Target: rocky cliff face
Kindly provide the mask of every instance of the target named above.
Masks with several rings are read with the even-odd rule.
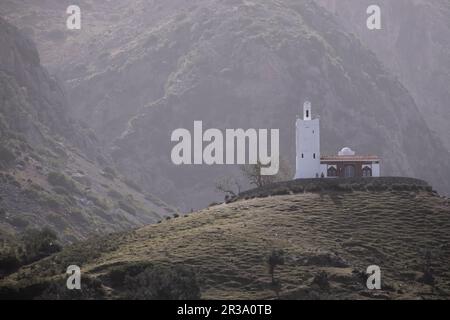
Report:
[[[450,120],[450,110],[448,102],[450,98],[450,3],[445,0],[435,0],[427,1],[421,0],[377,1],[382,11],[382,30],[376,31],[369,31],[366,26],[366,9],[374,1],[346,0],[342,1],[316,0],[325,8],[331,11],[347,29],[357,35],[365,46],[371,49],[384,64],[398,76],[417,102],[420,111],[430,127],[442,140],[447,149],[450,150],[450,132],[447,127]]]
[[[16,28],[0,17],[0,38],[2,45],[0,49],[0,74],[2,101],[0,113],[2,123],[0,130],[5,138],[10,134],[21,134],[30,143],[36,146],[43,146],[64,140],[79,148],[94,159],[101,154],[99,146],[92,131],[69,118],[69,109],[64,91],[56,79],[50,76],[46,70],[41,66],[39,55],[33,42]]]
[[[170,161],[170,133],[180,127],[191,129],[195,120],[203,120],[205,128],[281,128],[281,154],[293,164],[294,160],[294,122],[304,98],[312,100],[314,113],[322,118],[322,153],[332,154],[347,144],[360,153],[375,153],[383,157],[383,175],[405,175],[427,179],[440,190],[450,190],[447,163],[448,154],[425,122],[413,98],[405,88],[358,39],[347,33],[334,17],[311,1],[248,1],[238,0],[216,1],[123,1],[112,6],[83,1],[86,22],[80,33],[67,33],[63,24],[54,22],[54,9],[38,11],[34,16],[11,14],[9,18],[24,26],[36,23],[48,30],[58,30],[63,35],[58,41],[41,32],[35,32],[43,52],[47,52],[47,62],[66,82],[74,115],[87,121],[112,148],[115,161],[119,168],[146,188],[185,209],[202,206],[217,196],[212,190],[216,177],[230,174],[231,168],[175,167]],[[56,46],[65,53],[66,59],[51,61],[50,54]],[[39,20],[35,16],[49,18]]]
[[[29,39],[20,35],[17,29],[0,18],[0,38],[2,45],[0,49],[0,69],[2,97],[3,98],[1,112],[4,123],[2,123],[2,130],[19,131],[34,142],[41,142],[45,140],[40,124],[59,134],[63,133],[65,128],[72,129],[66,118],[67,107],[61,90],[57,83],[47,74],[40,64],[38,52],[35,47]]]
[[[14,27],[0,17],[0,124],[0,237],[17,234],[27,228],[48,226],[55,230],[64,242],[85,238],[94,234],[123,230],[157,221],[171,212],[171,208],[149,195],[145,196],[136,186],[118,174],[110,167],[106,156],[104,156],[92,131],[86,127],[82,127],[68,117],[68,110],[66,98],[62,89],[40,64],[39,56],[34,44]]]

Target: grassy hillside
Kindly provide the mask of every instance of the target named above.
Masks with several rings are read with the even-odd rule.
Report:
[[[1,281],[0,292],[3,297],[36,297],[47,291],[49,283],[61,287],[65,285],[65,268],[71,264],[80,264],[83,274],[84,298],[123,298],[127,275],[135,273],[147,266],[152,268],[187,267],[194,271],[203,298],[244,299],[273,299],[278,291],[281,299],[346,298],[378,298],[395,299],[418,298],[450,298],[450,271],[447,264],[450,259],[450,214],[449,199],[441,197],[424,186],[411,184],[392,185],[381,191],[353,190],[293,194],[241,200],[208,208],[185,217],[168,220],[127,233],[114,235],[67,247],[64,251],[27,267]],[[382,271],[382,291],[370,292],[365,288],[364,273],[368,265],[379,265]],[[275,269],[276,285],[272,285],[267,260],[273,250],[283,250],[285,263]],[[94,282],[96,290],[90,291]]]

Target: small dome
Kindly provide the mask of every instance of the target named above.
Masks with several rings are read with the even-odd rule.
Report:
[[[345,147],[340,151],[339,151],[338,155],[341,156],[351,156],[355,155],[355,153],[351,148]]]

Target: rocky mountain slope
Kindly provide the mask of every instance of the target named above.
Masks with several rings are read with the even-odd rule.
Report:
[[[131,182],[115,172],[108,157],[104,155],[92,130],[73,121],[68,115],[68,105],[63,91],[56,80],[52,78],[40,64],[39,56],[34,44],[14,27],[0,18],[0,212],[0,232],[1,238],[15,235],[30,227],[42,228],[47,226],[56,231],[64,242],[83,239],[94,234],[125,230],[131,228],[158,221],[164,216],[173,213],[172,209],[156,198],[146,196]]]
[[[441,142],[428,127],[413,98],[405,88],[357,38],[345,32],[344,27],[327,12],[310,1],[259,1],[237,0],[218,1],[202,0],[188,1],[170,0],[106,2],[80,1],[85,23],[80,31],[66,31],[61,15],[67,2],[48,0],[43,5],[28,1],[26,6],[11,2],[3,6],[6,17],[38,39],[40,49],[49,68],[61,77],[68,89],[72,114],[90,124],[103,142],[112,147],[115,162],[119,169],[146,189],[186,210],[206,205],[218,195],[213,191],[214,181],[221,176],[233,174],[234,169],[218,167],[175,167],[170,161],[170,133],[180,127],[192,129],[194,120],[203,120],[206,128],[280,128],[282,154],[290,163],[294,163],[294,121],[304,99],[312,99],[314,112],[322,118],[322,152],[334,155],[342,146],[350,146],[359,153],[376,153],[383,158],[383,175],[402,175],[424,178],[441,191],[450,191],[448,160],[449,156]]]
[[[450,110],[448,102],[450,98],[450,2],[445,0],[409,0],[391,1],[387,0],[377,1],[382,11],[382,30],[376,31],[367,30],[366,23],[367,16],[365,12],[368,6],[373,4],[373,1],[347,0],[342,1],[316,0],[336,16],[348,31],[355,33],[362,42],[375,53],[379,59],[397,75],[413,96],[424,118],[435,133],[441,137],[446,148],[450,151],[450,133],[447,126],[450,121]]]
[[[49,297],[56,295],[49,288],[61,288],[60,294],[70,299],[70,295],[65,289],[65,269],[72,264],[80,265],[82,272],[83,298],[124,298],[128,281],[146,267],[151,268],[188,267],[193,270],[203,299],[274,299],[278,295],[282,299],[448,299],[450,295],[450,275],[448,267],[450,256],[450,214],[449,199],[435,194],[425,182],[401,178],[389,179],[374,179],[358,181],[334,181],[329,185],[313,189],[313,185],[297,181],[289,184],[289,189],[281,191],[277,186],[272,186],[272,197],[263,190],[254,190],[251,196],[232,203],[211,207],[189,215],[142,228],[135,231],[93,240],[65,248],[62,252],[26,267],[0,282],[0,294],[4,297],[38,297],[44,290]],[[378,265],[382,272],[382,290],[370,291],[366,289],[365,270],[370,265]],[[283,250],[284,264],[277,266],[275,271],[276,287],[271,282],[267,261],[273,250]]]

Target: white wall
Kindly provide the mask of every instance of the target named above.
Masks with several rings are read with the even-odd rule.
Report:
[[[325,178],[326,176],[327,178],[328,166],[327,164],[326,164],[320,164],[320,171],[319,175],[320,177],[323,172]]]
[[[381,164],[374,164],[376,163],[372,164],[372,176],[375,177],[379,177],[381,176],[380,165]]]
[[[314,178],[318,175],[321,176],[320,153],[320,126],[319,119],[307,120],[298,119],[296,123],[296,163],[296,179],[303,178]]]

